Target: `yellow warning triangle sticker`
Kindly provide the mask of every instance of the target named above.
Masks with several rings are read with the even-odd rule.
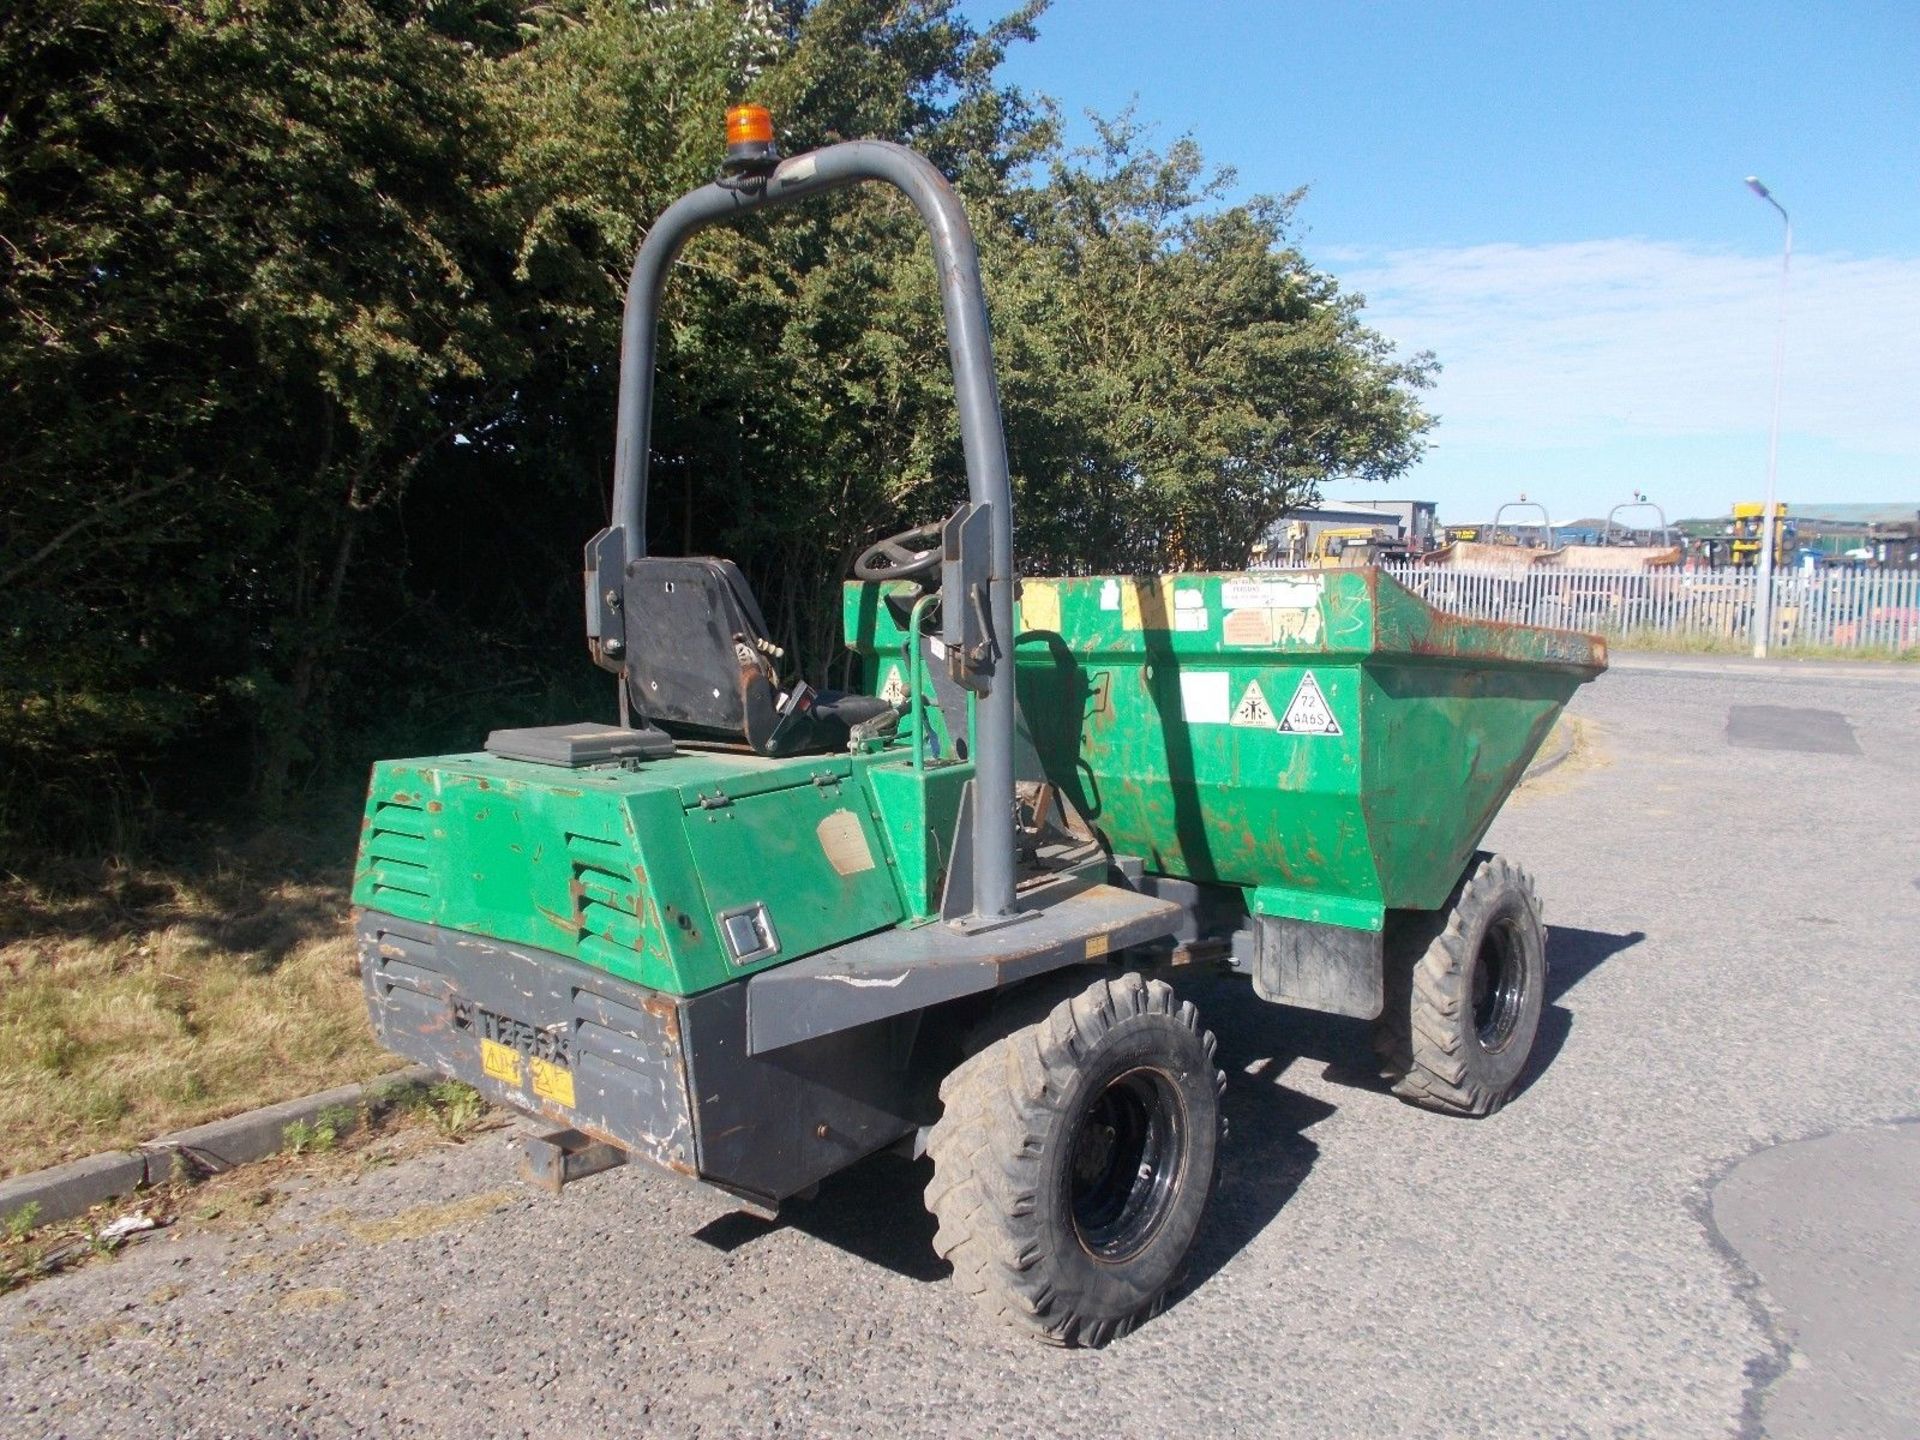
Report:
[[[1278,727],[1284,733],[1332,736],[1344,734],[1329,707],[1313,672],[1307,671],[1303,676]]]

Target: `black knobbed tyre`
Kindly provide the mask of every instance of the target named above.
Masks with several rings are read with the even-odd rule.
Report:
[[[927,1141],[936,1168],[925,1201],[938,1221],[935,1248],[953,1267],[955,1281],[990,1311],[1054,1344],[1097,1346],[1117,1338],[1160,1310],[1195,1238],[1212,1189],[1222,1126],[1220,1101],[1226,1079],[1215,1063],[1215,1041],[1166,983],[1129,973],[1098,981],[1032,1023],[990,1043],[953,1070],[940,1087],[944,1110]]]
[[[1545,933],[1541,905],[1530,876],[1505,858],[1478,855],[1445,910],[1428,915],[1394,914],[1388,936],[1385,1004],[1374,1035],[1384,1074],[1399,1097],[1430,1110],[1483,1117],[1504,1104],[1523,1074],[1535,1038],[1545,998]]]

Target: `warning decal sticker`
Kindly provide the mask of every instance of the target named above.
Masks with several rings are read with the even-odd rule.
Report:
[[[1271,646],[1275,640],[1271,611],[1265,608],[1231,609],[1223,618],[1221,637],[1223,645],[1254,646]]]
[[[896,706],[902,704],[908,700],[910,692],[901,675],[899,666],[895,665],[890,667],[878,696]]]
[[[1231,716],[1231,723],[1236,726],[1255,727],[1273,729],[1276,725],[1276,717],[1257,680],[1249,682]]]
[[[1335,736],[1344,734],[1329,707],[1313,673],[1309,670],[1304,675],[1278,727],[1282,733]]]

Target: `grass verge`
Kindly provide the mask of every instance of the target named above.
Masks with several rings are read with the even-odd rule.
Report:
[[[1605,636],[1610,647],[1621,650],[1687,654],[1751,656],[1752,640],[1729,636],[1697,634],[1677,634],[1660,630],[1632,630]],[[1769,658],[1785,660],[1798,659],[1920,664],[1920,647],[1843,647],[1828,645],[1785,644],[1773,647]]]
[[[170,1181],[95,1208],[82,1218],[42,1226],[33,1206],[0,1218],[0,1294],[118,1254],[126,1246],[180,1227],[245,1227],[257,1224],[295,1184],[334,1180],[391,1164],[433,1146],[462,1143],[469,1135],[507,1123],[502,1113],[490,1110],[477,1092],[459,1082],[395,1082],[372,1086],[362,1104],[325,1111],[312,1122],[287,1127],[287,1148],[278,1155],[214,1176],[195,1176],[182,1167]],[[412,1232],[426,1222],[404,1216],[396,1235]],[[486,1199],[497,1204],[498,1191]]]
[[[400,1063],[377,1048],[365,1017],[348,917],[347,872],[341,865],[312,864],[313,837],[271,829],[252,836],[241,848],[212,848],[188,863],[168,866],[119,862],[0,876],[0,1154],[0,1176],[11,1176],[339,1084],[372,1078]]]

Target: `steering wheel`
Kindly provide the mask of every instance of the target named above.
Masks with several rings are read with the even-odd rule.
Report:
[[[862,552],[853,565],[852,573],[857,580],[867,581],[914,579],[936,572],[942,563],[942,535],[945,522],[933,522],[904,531],[876,542]]]

